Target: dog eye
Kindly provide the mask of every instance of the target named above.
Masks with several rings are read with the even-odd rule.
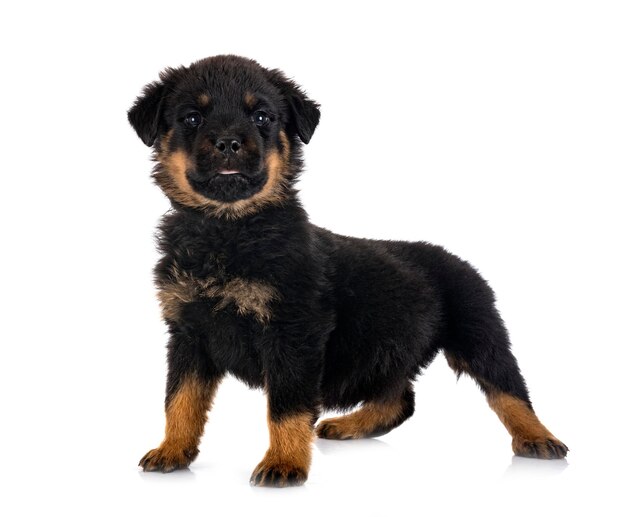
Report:
[[[193,128],[197,127],[201,124],[202,120],[202,117],[200,113],[196,112],[192,112],[188,114],[187,114],[184,120],[185,124],[189,127],[193,127]]]
[[[266,126],[270,123],[271,119],[269,115],[266,112],[262,111],[255,111],[252,116],[253,121],[257,126],[262,127]]]

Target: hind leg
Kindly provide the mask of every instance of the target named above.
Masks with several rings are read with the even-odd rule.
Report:
[[[414,394],[411,384],[407,383],[406,387],[400,395],[384,399],[367,401],[357,410],[347,415],[324,420],[317,425],[316,432],[320,438],[345,440],[346,439],[368,438],[382,436],[401,424],[414,413]]]
[[[510,351],[507,343],[507,347],[502,347],[483,357],[476,357],[469,361],[449,351],[444,352],[449,364],[458,375],[465,373],[473,377],[484,393],[490,406],[498,416],[512,437],[512,447],[515,454],[520,456],[547,459],[560,459],[567,455],[568,447],[559,440],[540,422],[533,409],[522,377],[514,357]]]

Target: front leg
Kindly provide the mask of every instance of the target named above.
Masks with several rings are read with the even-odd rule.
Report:
[[[250,481],[252,485],[274,487],[297,486],[304,484],[307,479],[311,461],[311,446],[314,435],[313,430],[313,414],[305,411],[290,415],[272,416],[271,407],[268,411],[268,423],[270,439],[270,445],[264,457],[253,472]]]
[[[165,404],[166,412],[166,420],[165,437],[159,447],[151,450],[143,456],[139,463],[144,471],[160,471],[165,473],[185,468],[196,458],[199,452],[198,447],[207,419],[207,415],[222,377],[209,371],[197,355],[197,347],[194,342],[177,336],[172,336],[169,347],[167,392]]]
[[[264,457],[253,472],[250,481],[252,485],[278,487],[302,485],[307,479],[312,457],[312,442],[314,438],[314,424],[318,414],[318,396],[321,365],[316,348],[301,347],[282,344],[268,358],[267,371],[268,422],[270,445]]]

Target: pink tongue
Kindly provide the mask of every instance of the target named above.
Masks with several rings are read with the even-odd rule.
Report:
[[[223,171],[219,171],[219,174],[226,175],[237,174],[240,172],[236,170],[221,170]]]

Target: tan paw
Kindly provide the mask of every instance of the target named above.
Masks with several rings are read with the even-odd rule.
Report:
[[[197,448],[188,449],[175,448],[162,445],[158,448],[151,450],[143,456],[138,465],[145,471],[159,471],[166,473],[179,469],[185,469],[195,459],[199,452]]]
[[[553,436],[543,438],[530,440],[526,439],[513,439],[513,450],[516,455],[524,457],[546,459],[561,459],[565,457],[569,450],[567,446]]]
[[[361,429],[351,423],[349,417],[343,416],[324,420],[318,424],[315,430],[318,437],[326,439],[344,440],[349,439],[355,439],[365,437],[366,433]]]
[[[255,486],[274,487],[300,486],[306,482],[308,475],[308,471],[304,468],[286,463],[272,463],[264,460],[255,468],[250,479],[250,483]]]

